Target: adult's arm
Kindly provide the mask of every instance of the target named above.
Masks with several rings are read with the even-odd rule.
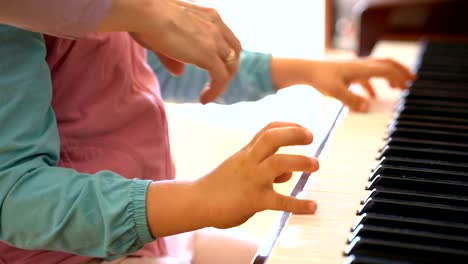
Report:
[[[42,35],[0,24],[0,114],[0,182],[0,240],[20,248],[29,249],[43,249],[68,252],[76,254],[97,257],[119,256],[136,251],[145,244],[153,240],[148,228],[146,216],[146,197],[149,181],[129,180],[110,171],[103,171],[92,175],[57,166],[60,145],[55,116],[50,104],[52,96],[50,73],[45,60],[46,51]]]
[[[95,30],[104,18],[111,5],[112,0],[43,0],[39,1],[35,0],[0,0],[0,23],[9,24],[21,28],[56,36],[74,38],[78,37]]]
[[[154,52],[158,52],[164,60],[164,66],[174,73],[179,73],[184,64],[193,64],[208,71],[210,76],[210,85],[201,92],[200,100],[204,103],[210,102],[226,89],[227,85],[232,78],[238,66],[238,58],[241,48],[241,44],[233,33],[225,24],[216,10],[191,1],[175,0],[48,0],[41,1],[27,0],[0,0],[0,22],[32,31],[63,37],[75,38],[93,31],[109,32],[118,31],[130,32],[139,43]],[[232,54],[236,55],[232,63],[226,63],[227,58]],[[188,49],[186,43],[192,43]]]
[[[273,87],[270,68],[271,58],[271,54],[242,50],[240,58],[240,65],[233,79],[225,92],[218,97],[215,102],[223,104],[230,104],[242,101],[255,101],[275,92]],[[209,81],[209,77],[206,71],[192,65],[186,65],[183,73],[179,76],[172,76],[152,52],[148,52],[148,62],[151,67],[157,76],[160,83],[161,94],[165,101],[176,102],[197,102],[201,91]]]

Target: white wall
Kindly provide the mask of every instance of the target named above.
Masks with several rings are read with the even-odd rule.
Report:
[[[324,45],[324,0],[205,0],[204,3],[207,3],[216,8],[223,18],[226,23],[235,33],[241,41],[244,47],[251,50],[258,51],[270,52],[276,55],[299,57],[315,57],[323,55]]]

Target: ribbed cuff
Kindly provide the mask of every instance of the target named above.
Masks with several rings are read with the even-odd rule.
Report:
[[[271,72],[271,63],[272,55],[270,54],[265,54],[259,58],[260,70],[263,74],[259,75],[260,80],[258,81],[263,85],[261,85],[265,90],[265,92],[268,92],[275,91],[275,88],[273,86]]]
[[[148,187],[151,182],[150,180],[133,179],[133,183],[132,187],[130,191],[131,205],[131,209],[134,219],[136,232],[138,237],[138,241],[140,245],[144,245],[148,243],[153,241],[155,238],[151,235],[147,221],[146,203],[146,199]]]
[[[254,52],[250,51],[243,50],[239,68],[243,73],[245,77],[249,79],[252,87],[255,87],[255,94],[256,94],[262,97],[268,94],[271,94],[276,91],[273,86],[271,75],[271,63],[272,55],[267,53]]]

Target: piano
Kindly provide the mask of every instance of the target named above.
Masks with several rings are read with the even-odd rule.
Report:
[[[451,263],[468,263],[468,44],[426,40],[415,42],[381,41],[373,48],[372,57],[393,57],[414,70],[418,77],[407,91],[391,90],[383,80],[374,80],[379,92],[378,99],[372,103],[370,113],[365,114],[351,113],[343,110],[338,118],[320,155],[321,168],[318,172],[307,176],[293,195],[315,200],[319,205],[315,215],[283,215],[283,224],[279,230],[277,239],[271,244],[261,246],[254,263],[278,264],[291,263],[334,263],[385,264],[408,263],[444,263],[451,259]]]

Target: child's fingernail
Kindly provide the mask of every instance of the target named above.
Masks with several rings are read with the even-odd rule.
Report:
[[[308,204],[311,213],[315,213],[317,209],[317,205],[316,203],[311,201],[310,203],[309,201],[309,206]]]
[[[367,112],[369,107],[369,104],[367,102],[363,102],[360,104],[359,111],[362,112]]]

